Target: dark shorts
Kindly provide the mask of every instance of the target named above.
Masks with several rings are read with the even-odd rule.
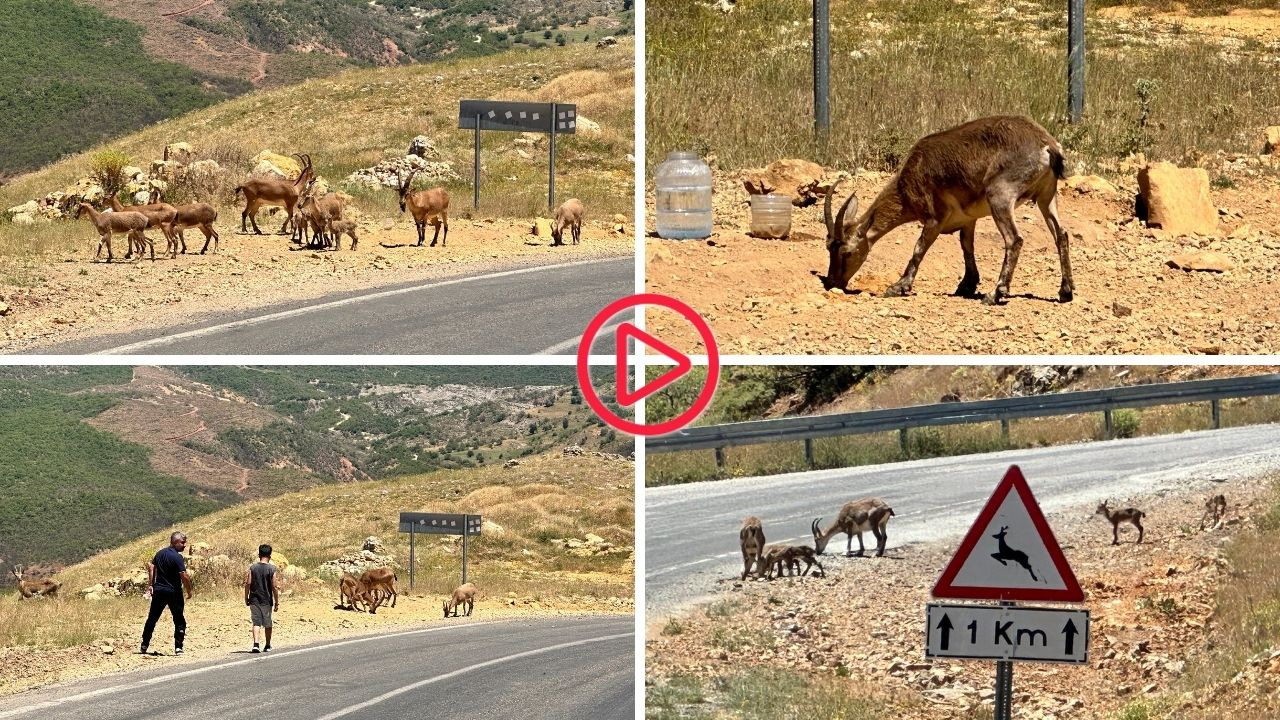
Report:
[[[268,628],[272,628],[272,610],[273,606],[270,604],[250,604],[252,622],[254,626],[258,626]]]

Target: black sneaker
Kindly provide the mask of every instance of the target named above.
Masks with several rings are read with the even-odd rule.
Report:
[[[183,655],[183,648],[179,647],[175,649],[175,653],[174,654],[178,656]]]
[[[252,648],[250,652],[255,654],[260,652],[259,644],[255,643],[252,647]]]
[[[270,645],[266,645],[262,650],[263,653],[269,652],[271,650],[271,646]]]

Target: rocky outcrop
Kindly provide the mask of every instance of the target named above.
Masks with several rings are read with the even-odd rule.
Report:
[[[348,187],[379,188],[398,188],[401,181],[416,170],[415,180],[438,183],[461,180],[461,178],[450,163],[441,161],[430,161],[416,155],[406,156],[383,161],[372,167],[358,170],[348,176],[342,183]]]
[[[742,170],[739,177],[749,195],[780,193],[790,196],[793,205],[800,207],[812,205],[818,202],[830,192],[835,181],[849,178],[847,173],[836,173],[829,176],[820,164],[801,159],[780,159],[763,168]]]
[[[1149,164],[1138,173],[1139,195],[1137,216],[1147,222],[1149,227],[1157,227],[1174,235],[1196,233],[1206,235],[1216,234],[1218,227],[1218,213],[1209,196],[1209,180],[1207,171],[1202,168],[1179,168],[1171,163],[1158,162]]]

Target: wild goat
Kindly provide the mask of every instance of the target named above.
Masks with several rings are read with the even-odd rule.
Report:
[[[386,597],[391,597],[391,608],[395,607],[398,594],[395,587],[396,575],[390,568],[384,567],[365,571],[359,578],[360,583],[374,596],[370,611],[371,614],[376,614],[376,609],[382,605]]]
[[[24,599],[29,599],[35,596],[48,597],[56,597],[61,584],[50,578],[44,578],[29,581],[23,579],[24,567],[15,565],[10,570],[17,580],[17,586],[20,596]]]
[[[562,237],[563,231],[566,226],[570,227],[573,246],[579,244],[581,232],[581,227],[585,211],[582,202],[575,198],[565,201],[557,210],[552,228],[553,246],[563,245]]]
[[[1095,514],[1103,515],[1113,525],[1113,545],[1118,545],[1118,525],[1123,522],[1129,522],[1139,530],[1139,536],[1136,542],[1141,544],[1144,534],[1144,529],[1141,521],[1145,513],[1133,507],[1111,511],[1108,507],[1108,501],[1099,504]]]
[[[330,223],[330,228],[334,249],[340,250],[340,246],[341,236],[345,234],[349,236],[351,240],[350,250],[355,250],[358,244],[357,229],[357,223],[353,220],[338,220]]]
[[[172,225],[176,217],[176,210],[174,206],[162,202],[143,205],[123,206],[115,195],[109,197],[109,204],[114,212],[138,212],[146,216],[150,227],[159,227],[166,240],[168,252],[171,258],[176,258],[178,245],[178,241]]]
[[[768,579],[781,576],[785,566],[788,576],[797,575],[807,575],[815,564],[824,577],[825,570],[817,559],[815,550],[805,545],[773,545],[766,548],[765,563],[768,568]],[[799,565],[802,560],[807,564],[801,573]]]
[[[1225,517],[1227,505],[1224,494],[1216,494],[1206,499],[1205,504],[1205,510],[1200,522],[1200,528],[1204,529],[1206,525],[1206,521],[1210,521],[1209,526],[1214,529],[1219,526]]]
[[[751,570],[753,563],[757,566],[755,573],[759,578],[765,575],[765,561],[764,556],[766,541],[761,522],[756,516],[750,516],[744,519],[740,532],[740,546],[743,556],[744,568],[740,579],[744,581]]]
[[[465,616],[471,616],[474,605],[474,599],[477,589],[472,583],[466,583],[454,589],[450,598],[446,599],[443,604],[444,617],[447,618],[452,614],[453,618],[458,616],[457,608],[462,605],[466,605]]]
[[[369,607],[373,606],[368,587],[358,578],[345,572],[341,576],[339,585],[340,595],[339,604],[357,611],[363,611],[358,604],[362,601]]]
[[[983,117],[923,138],[911,148],[904,163],[863,214],[854,221],[859,203],[853,194],[847,199],[833,222],[830,201],[836,187],[827,195],[825,206],[829,268],[823,286],[844,289],[865,260],[873,244],[897,226],[919,221],[924,227],[902,277],[885,291],[885,296],[903,296],[911,291],[918,266],[938,235],[959,232],[966,271],[954,294],[965,297],[976,295],[980,279],[974,253],[976,220],[991,215],[1005,243],[1004,261],[995,289],[982,300],[992,305],[1009,295],[1009,287],[1023,243],[1013,219],[1015,206],[1034,199],[1056,243],[1062,272],[1059,301],[1072,301],[1074,289],[1069,259],[1069,238],[1059,219],[1056,203],[1057,181],[1065,176],[1063,149],[1057,141],[1033,120],[1020,116]]]
[[[182,247],[182,253],[186,253],[185,241],[182,237],[182,230],[189,228],[199,228],[205,237],[205,242],[199,254],[205,254],[212,240],[214,247],[214,253],[217,254],[220,244],[220,237],[214,225],[218,217],[218,210],[208,203],[196,203],[175,207],[175,217],[172,226]]]
[[[407,179],[402,181],[399,188],[401,213],[408,211],[413,215],[418,234],[418,246],[422,246],[425,240],[425,226],[430,221],[434,227],[433,240],[430,246],[435,246],[440,234],[440,228],[443,223],[445,237],[441,241],[442,248],[447,246],[449,197],[448,192],[440,187],[410,193],[410,186],[417,171],[412,171]]]
[[[81,203],[76,214],[76,219],[86,212],[101,237],[95,256],[95,260],[100,256],[104,243],[108,254],[107,262],[113,261],[111,242],[113,234],[127,234],[131,244],[136,243],[139,249],[138,260],[142,260],[142,248],[150,242],[142,232],[149,224],[147,217],[139,212],[109,212],[99,213],[88,203]],[[154,245],[151,243],[151,255],[154,261]]]
[[[307,185],[303,193],[303,198],[300,203],[301,212],[309,219],[314,233],[312,243],[319,246],[327,246],[329,242],[327,235],[331,233],[330,225],[335,221],[342,220],[347,196],[334,192],[330,192],[318,197],[311,193],[316,181],[312,180]]]
[[[284,206],[286,213],[286,219],[278,232],[283,234],[286,228],[292,223],[295,209],[300,197],[302,188],[315,178],[315,172],[309,155],[294,154],[303,164],[299,177],[293,181],[282,178],[251,178],[235,188],[236,198],[243,192],[246,204],[242,214],[242,232],[247,232],[246,222],[250,222],[256,234],[263,234],[256,222],[256,213],[261,206]]]
[[[820,528],[821,518],[815,519],[810,526],[814,537],[816,554],[822,555],[830,537],[842,532],[847,534],[846,556],[854,556],[850,547],[855,533],[860,547],[857,556],[863,556],[865,552],[862,535],[864,531],[871,531],[877,540],[876,557],[883,556],[887,540],[887,524],[890,517],[896,515],[891,507],[880,498],[867,498],[850,502],[842,506],[834,523],[824,531]]]

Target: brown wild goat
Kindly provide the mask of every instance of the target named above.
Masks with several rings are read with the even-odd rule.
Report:
[[[286,219],[278,232],[283,233],[293,220],[294,212],[302,191],[316,175],[309,155],[293,154],[304,164],[299,177],[292,181],[282,178],[269,178],[257,177],[251,178],[235,188],[236,198],[243,192],[246,204],[242,214],[242,232],[247,232],[246,222],[250,222],[256,234],[263,234],[256,222],[256,213],[261,206],[284,206],[286,213]]]
[[[373,606],[368,587],[356,577],[345,572],[341,576],[339,585],[340,595],[339,604],[352,610],[363,611],[358,604],[362,601],[369,607]]]
[[[1219,526],[1225,517],[1227,505],[1224,494],[1216,494],[1206,499],[1205,504],[1205,510],[1200,522],[1200,528],[1204,529],[1206,525],[1206,521],[1210,521],[1209,526],[1212,528]]]
[[[351,240],[350,250],[355,250],[358,244],[357,229],[357,223],[353,220],[337,220],[331,222],[329,228],[331,233],[334,249],[340,250],[341,236],[345,234],[349,236]]]
[[[333,222],[342,220],[346,202],[347,196],[334,192],[328,192],[321,196],[311,194],[315,183],[314,179],[307,184],[303,194],[299,206],[303,214],[309,219],[313,232],[312,244],[319,246],[328,246],[331,232],[330,226]]]
[[[743,556],[744,568],[740,579],[745,580],[747,576],[752,570],[752,564],[756,565],[755,573],[757,577],[763,577],[766,569],[764,557],[766,542],[761,522],[756,516],[749,516],[744,519],[739,535],[741,552]]]
[[[571,198],[565,202],[557,209],[552,227],[553,246],[564,245],[562,238],[564,229],[567,225],[571,231],[572,245],[579,244],[585,209],[581,201],[575,198]]]
[[[218,210],[208,203],[195,203],[175,207],[175,217],[172,226],[182,247],[182,253],[186,253],[185,241],[182,237],[182,230],[189,228],[199,228],[206,240],[199,254],[205,254],[212,240],[213,250],[216,255],[220,245],[220,237],[214,225],[218,216]]]
[[[373,597],[370,613],[376,615],[376,609],[381,606],[387,597],[391,597],[391,608],[395,607],[398,596],[394,583],[398,579],[394,571],[387,567],[366,570],[359,578],[360,583],[364,586]]]
[[[29,599],[35,596],[48,597],[56,597],[61,584],[50,578],[44,578],[29,581],[23,579],[24,567],[15,565],[11,569],[12,574],[16,577],[19,594],[24,599]]]
[[[138,212],[146,216],[150,227],[156,227],[160,229],[167,242],[167,250],[172,258],[176,258],[178,245],[178,241],[172,225],[176,217],[176,209],[170,204],[161,202],[142,205],[123,206],[116,196],[112,195],[109,199],[109,204],[114,212]]]
[[[465,616],[471,616],[474,605],[474,599],[477,589],[472,583],[466,583],[454,589],[450,598],[446,599],[443,604],[443,610],[445,618],[458,616],[458,606],[466,605]]]
[[[817,554],[814,549],[804,545],[771,545],[765,552],[765,562],[768,568],[768,579],[772,580],[776,577],[781,577],[784,566],[787,571],[788,576],[799,575],[807,575],[812,568],[816,565],[820,573],[825,576],[825,570],[817,559]],[[806,562],[804,570],[800,571],[800,561]]]
[[[88,203],[81,203],[75,217],[79,219],[82,213],[87,212],[92,223],[99,234],[100,240],[95,256],[95,260],[99,257],[105,243],[108,255],[107,262],[113,261],[111,241],[113,234],[125,234],[129,237],[131,251],[136,243],[138,250],[138,261],[142,260],[142,248],[151,243],[142,232],[150,224],[145,215],[133,211],[99,213]],[[154,261],[154,245],[151,244],[151,256]]]
[[[959,232],[966,271],[954,294],[965,297],[976,295],[980,279],[974,253],[976,220],[991,215],[1005,243],[1004,262],[995,288],[982,301],[992,305],[1009,295],[1009,288],[1023,243],[1012,216],[1017,204],[1035,201],[1057,245],[1062,274],[1059,301],[1071,302],[1074,290],[1069,258],[1069,237],[1058,216],[1056,203],[1057,181],[1065,176],[1063,151],[1059,143],[1033,120],[1018,115],[980,118],[921,139],[910,150],[904,163],[860,218],[856,196],[847,198],[834,222],[831,215],[832,186],[825,203],[829,265],[824,287],[844,289],[864,262],[873,245],[893,229],[908,222],[921,222],[923,229],[902,277],[885,291],[885,296],[903,296],[910,292],[920,263],[938,235]]]
[[[1123,522],[1128,522],[1135,526],[1140,532],[1136,543],[1141,543],[1144,535],[1144,530],[1141,520],[1145,517],[1145,513],[1133,507],[1113,511],[1108,508],[1108,501],[1099,504],[1095,514],[1103,515],[1113,525],[1113,545],[1118,545],[1118,525]]]
[[[857,556],[863,556],[865,552],[862,533],[869,530],[877,540],[876,557],[883,556],[887,541],[887,524],[890,517],[896,515],[891,507],[880,498],[867,498],[849,502],[842,506],[834,523],[824,531],[820,528],[821,518],[815,519],[810,526],[814,537],[816,554],[822,554],[830,538],[835,535],[842,532],[847,534],[846,556],[853,556],[851,548],[852,539],[856,535],[860,546]]]
[[[445,189],[438,187],[410,193],[410,187],[416,171],[409,173],[408,178],[402,181],[399,189],[401,213],[408,211],[413,215],[418,234],[418,246],[422,246],[425,240],[425,227],[429,221],[434,227],[433,241],[430,246],[435,246],[440,234],[441,224],[444,228],[444,236],[441,242],[442,247],[447,246],[449,197],[448,193]]]

